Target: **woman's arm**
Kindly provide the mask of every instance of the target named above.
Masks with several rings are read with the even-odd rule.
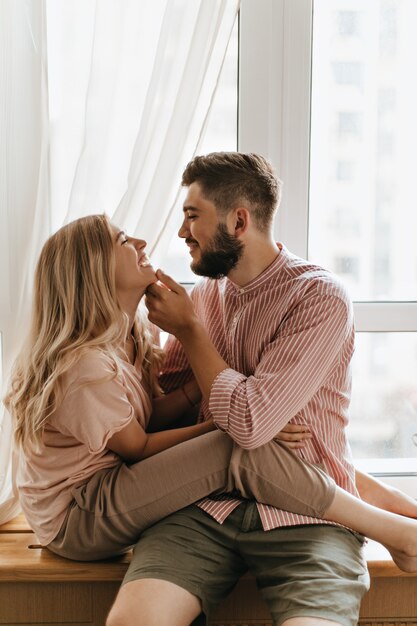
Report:
[[[112,436],[108,441],[107,448],[118,454],[122,459],[128,463],[134,463],[154,455],[164,450],[213,430],[216,430],[212,420],[207,420],[206,422],[187,427],[149,434],[144,431],[136,419],[132,419],[127,426]]]
[[[173,425],[178,420],[191,412],[194,419],[197,417],[197,407],[201,399],[201,392],[195,380],[188,382],[181,387],[165,395],[153,399],[153,410],[147,430],[149,432],[155,432],[167,429]]]

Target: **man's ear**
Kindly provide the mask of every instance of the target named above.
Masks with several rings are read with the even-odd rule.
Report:
[[[243,207],[240,207],[234,210],[234,225],[235,235],[239,236],[245,233],[249,227],[250,223],[250,214],[247,208]]]

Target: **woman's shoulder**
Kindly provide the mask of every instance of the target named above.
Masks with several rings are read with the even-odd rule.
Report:
[[[110,353],[98,348],[89,348],[80,353],[65,373],[63,382],[66,387],[75,382],[100,380],[109,376],[114,376],[117,372],[117,366],[116,357],[112,356]]]

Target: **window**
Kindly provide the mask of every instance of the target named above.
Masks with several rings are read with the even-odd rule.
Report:
[[[350,278],[357,279],[359,275],[359,259],[354,257],[348,256],[335,256],[335,272],[342,277],[350,279]]]
[[[256,10],[243,0],[241,7],[241,40],[252,37],[251,52],[256,49],[270,71],[255,72],[251,60],[241,55],[240,119],[245,120],[251,111],[257,110],[257,119],[249,130],[243,123],[239,129],[240,149],[261,151],[270,157],[284,182],[284,193],[277,221],[277,239],[284,241],[293,252],[322,264],[339,274],[348,287],[354,301],[357,335],[357,345],[353,363],[353,390],[350,431],[353,453],[359,465],[378,474],[403,473],[410,482],[412,494],[417,495],[417,450],[412,437],[417,430],[417,410],[415,399],[417,392],[417,250],[414,239],[417,228],[417,213],[415,209],[415,184],[417,132],[417,90],[413,80],[417,43],[413,27],[417,19],[417,3],[413,0],[375,0],[368,2],[353,0],[275,0]]]
[[[340,36],[353,36],[358,35],[359,31],[359,20],[360,16],[359,12],[350,10],[343,10],[337,12],[337,31]]]
[[[401,99],[414,98],[410,78],[417,46],[411,44],[412,30],[406,21],[408,1],[397,2],[395,11],[383,0],[362,5],[363,17],[368,25],[367,32],[357,33],[356,61],[352,61],[352,49],[340,29],[331,29],[331,16],[335,3],[327,0],[316,0],[314,4],[312,61],[312,98],[310,203],[309,212],[311,222],[322,224],[309,232],[309,257],[321,261],[341,276],[356,300],[397,300],[414,297],[417,292],[417,276],[413,275],[417,262],[414,246],[408,241],[407,232],[414,224],[413,195],[404,174],[409,159],[416,164],[415,153],[406,135],[416,136],[417,126],[412,111],[401,107]],[[417,335],[391,332],[375,333],[358,333],[355,357],[351,413],[350,440],[354,454],[358,457],[398,458],[416,456],[412,436],[417,427],[417,414],[413,398],[417,390],[415,347]],[[323,217],[332,212],[341,192],[348,184],[351,203],[346,205],[346,212],[354,211],[360,221],[359,235],[355,241],[351,238],[348,243],[349,255],[342,233],[338,244],[331,240]],[[335,137],[326,133],[327,122],[321,111],[323,87],[328,95],[327,114],[338,113],[339,134]],[[362,90],[349,98],[356,107],[356,112],[337,112],[338,103],[343,96],[345,85],[360,85]],[[341,157],[336,162],[336,186],[326,182],[326,161],[322,155],[327,151]],[[343,141],[346,133],[360,135],[361,126],[366,127],[366,135],[361,138],[361,151],[348,151]],[[333,41],[326,60],[320,48],[327,41]],[[323,32],[327,28],[327,37],[319,40],[313,37],[316,28]],[[400,55],[399,41],[409,41],[409,45]],[[395,152],[397,142],[405,151],[401,154]],[[338,0],[337,4],[346,6],[355,3]],[[334,82],[329,77],[331,67],[334,74]],[[358,214],[355,209],[360,204],[363,210]],[[323,189],[326,194],[326,203],[322,198]],[[343,243],[343,254],[338,250]],[[402,17],[400,30],[399,13]]]
[[[360,206],[360,236],[352,244],[355,257],[361,258],[361,271],[352,290],[354,300],[381,300],[404,301],[415,298],[417,291],[417,252],[411,236],[417,225],[413,175],[416,167],[415,142],[417,138],[417,123],[414,112],[417,104],[417,92],[411,79],[417,52],[417,44],[411,25],[416,9],[408,0],[399,0],[395,3],[385,0],[362,4],[362,15],[368,26],[358,38],[355,67],[362,67],[367,79],[362,91],[354,96],[355,112],[339,111],[339,102],[345,95],[344,86],[355,73],[351,66],[352,49],[330,20],[336,4],[345,7],[356,3],[345,0],[316,0],[314,4],[312,62],[310,216],[313,225],[320,222],[321,228],[314,226],[309,235],[309,255],[335,270],[335,263],[326,251],[326,224],[344,189],[348,186],[349,201],[345,211],[355,211]],[[365,131],[358,149],[344,141],[346,133],[358,135],[362,127]],[[332,82],[330,71],[337,59],[338,68],[344,68],[343,80]],[[335,136],[327,132],[332,115],[338,115],[339,133]],[[331,184],[332,165],[336,172],[336,184]],[[321,32],[321,38],[313,38],[316,27]],[[327,100],[323,104],[323,92]],[[323,191],[327,197],[323,203]]]
[[[354,167],[354,163],[351,161],[338,161],[336,164],[336,177],[338,181],[350,181],[353,179]]]
[[[417,334],[409,333],[358,333],[353,361],[353,373],[354,387],[351,412],[358,419],[352,419],[349,428],[349,439],[356,456],[362,458],[374,458],[382,456],[388,458],[415,457],[416,453],[413,436],[417,431]]]
[[[355,237],[359,235],[360,231],[360,218],[353,210],[347,210],[347,206],[339,206],[337,204],[332,212],[332,218],[330,222],[330,226],[333,232],[335,237]]]
[[[357,62],[348,62],[335,61],[333,64],[333,76],[336,83],[340,85],[351,85],[355,86],[360,87],[362,86],[363,78],[362,80],[363,69],[361,64]]]
[[[357,112],[338,112],[338,132],[340,137],[343,137],[345,135],[353,135],[360,136],[362,129],[362,115]]]

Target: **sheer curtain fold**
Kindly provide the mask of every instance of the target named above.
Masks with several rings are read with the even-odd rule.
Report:
[[[152,3],[151,12],[146,3],[124,2],[123,15],[113,20],[114,4],[110,2],[97,3],[93,51],[87,88],[85,121],[79,141],[83,146],[71,181],[69,203],[65,220],[69,221],[82,214],[105,211],[128,231],[146,239],[153,254],[158,256],[158,246],[152,250],[159,239],[159,224],[165,224],[174,204],[183,166],[193,156],[217,80],[236,16],[238,4],[235,0],[161,0]],[[123,68],[122,76],[112,64],[103,66],[103,58],[117,59],[118,66]],[[141,5],[148,25],[146,30],[137,5]],[[70,118],[76,129],[77,123],[68,109],[62,113]],[[115,164],[114,154],[123,155],[121,163]],[[112,37],[104,38],[102,30],[108,30]]]
[[[3,0],[0,6],[0,40],[1,51],[0,80],[1,106],[0,181],[1,204],[0,223],[0,324],[3,353],[3,380],[7,380],[10,368],[27,328],[34,266],[44,240],[64,223],[90,213],[105,212],[124,229],[147,240],[155,262],[164,245],[171,214],[176,207],[182,169],[195,153],[203,130],[238,10],[239,0],[97,0]],[[19,510],[12,479],[14,471],[10,417],[3,411],[0,418],[0,524],[9,519]]]
[[[49,234],[48,175],[48,130],[47,107],[45,2],[36,0],[28,1],[4,0],[0,5],[0,40],[2,64],[0,75],[0,92],[2,96],[2,104],[0,112],[0,170],[1,174],[0,187],[0,329],[2,338],[3,392],[9,371],[27,329],[33,270],[33,265],[45,237]],[[16,454],[13,450],[12,439],[12,426],[10,417],[1,405],[0,423],[0,523],[12,518],[19,510],[14,481],[16,469]]]

